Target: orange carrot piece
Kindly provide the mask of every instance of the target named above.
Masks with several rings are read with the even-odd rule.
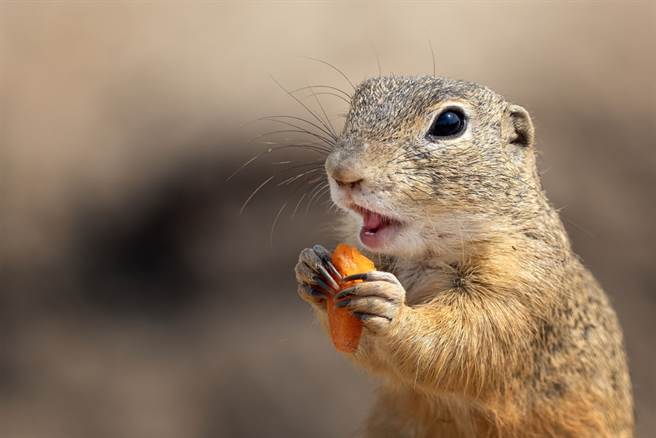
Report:
[[[356,317],[346,308],[336,308],[335,303],[334,296],[329,295],[327,301],[327,311],[331,337],[336,349],[341,352],[354,353],[357,349],[362,330],[362,322]],[[332,255],[332,261],[336,268],[342,276],[347,276],[371,271],[376,269],[374,263],[359,252],[356,248],[346,244],[338,244]],[[340,291],[352,286],[363,280],[356,280],[340,283]]]

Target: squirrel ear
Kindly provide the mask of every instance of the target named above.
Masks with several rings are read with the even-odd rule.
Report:
[[[504,125],[506,128],[506,133],[505,137],[508,143],[517,146],[527,148],[534,145],[534,128],[528,111],[518,105],[511,104],[507,108],[504,117]]]

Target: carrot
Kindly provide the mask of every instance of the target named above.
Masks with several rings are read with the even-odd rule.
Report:
[[[352,353],[357,350],[358,345],[362,330],[362,322],[356,317],[346,308],[336,308],[335,303],[334,296],[329,295],[327,301],[327,311],[331,337],[336,349],[341,352]],[[376,269],[374,263],[359,252],[356,248],[346,244],[338,244],[332,255],[332,262],[342,276],[347,276],[371,271]],[[362,281],[362,279],[340,283],[340,291],[352,286]]]

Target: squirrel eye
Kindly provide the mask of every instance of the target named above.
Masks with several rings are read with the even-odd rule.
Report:
[[[462,134],[466,127],[466,118],[462,110],[455,108],[447,108],[437,116],[429,130],[427,135],[434,138],[447,137],[453,137]]]

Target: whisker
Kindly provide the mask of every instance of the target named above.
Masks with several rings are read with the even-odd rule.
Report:
[[[321,175],[323,176],[320,176],[308,181],[309,186],[310,185],[320,181],[323,180],[325,175]]]
[[[309,204],[310,205],[315,201],[319,199],[322,199],[320,198],[328,193],[329,193],[329,187],[322,187],[319,191],[315,193],[314,197],[310,199]]]
[[[333,151],[331,147],[330,149],[327,145],[320,143],[313,142],[301,143],[282,143],[270,140],[259,142],[255,144],[268,145],[276,145],[265,152],[270,152],[274,150],[289,148],[303,148],[314,151],[320,151],[326,155]]]
[[[254,121],[266,121],[281,125],[281,129],[273,129],[258,135],[249,141],[250,143],[272,145],[245,161],[226,180],[231,180],[244,169],[266,154],[285,149],[300,149],[326,156],[332,152],[339,137],[335,127],[320,96],[327,95],[337,98],[350,105],[351,94],[338,87],[321,84],[310,85],[290,91],[275,78],[271,77],[274,83],[308,113],[300,116],[276,114],[259,118]],[[267,185],[271,186],[273,181],[277,187],[289,187],[288,193],[293,197],[284,201],[277,211],[272,222],[268,242],[273,246],[276,229],[282,215],[294,205],[291,215],[291,219],[297,216],[301,208],[305,208],[307,215],[314,204],[329,194],[330,186],[326,181],[324,165],[325,160],[296,161],[293,157],[283,157],[271,163],[276,166],[274,173],[262,181],[248,196],[239,209],[239,215],[243,214],[252,201]],[[337,72],[355,89],[353,83],[344,72],[327,62],[318,59],[307,58],[327,65]],[[308,138],[292,143],[295,136],[291,134],[301,134]],[[316,103],[307,102],[306,96],[313,98]]]
[[[291,177],[286,179],[281,182],[277,184],[277,186],[288,185],[301,178],[311,173],[321,170],[321,168],[315,168]]]
[[[328,85],[318,84],[310,84],[310,85],[303,87],[297,88],[293,90],[290,92],[294,93],[302,91],[313,88],[326,89],[328,89],[336,91],[343,94],[344,96],[350,100],[352,96],[348,93],[337,87]]]
[[[252,198],[267,184],[276,176],[272,175],[260,184],[251,194],[242,205],[240,209],[239,214],[241,215]]]
[[[246,161],[234,171],[231,175],[227,177],[225,181],[229,181],[235,176],[242,170],[250,164],[259,158],[264,152],[261,152]]]
[[[285,88],[285,87],[272,76],[271,75],[271,79],[288,95],[306,110],[316,120],[323,126],[328,130],[330,130],[329,126],[325,124],[325,123],[321,118],[296,96]]]
[[[310,194],[311,196],[307,204],[305,212],[306,216],[308,214],[313,201],[318,195],[321,191],[327,188],[329,188],[329,184],[325,183],[327,184],[318,184],[311,190]]]
[[[325,109],[318,96],[314,91],[315,90],[311,88],[312,93],[312,97],[314,97],[325,119],[330,126],[330,131],[332,132],[334,141],[335,140],[337,140],[337,135],[335,129],[326,112]]]
[[[330,192],[329,189],[326,193],[325,191],[324,194],[320,196],[327,196],[326,200],[322,203],[323,206],[328,205],[330,205],[328,209],[329,212],[332,212],[333,208],[336,208],[336,206],[332,200],[331,195],[330,197]]]
[[[330,150],[315,145],[309,144],[279,144],[279,146],[271,147],[267,148],[267,150],[263,151],[262,154],[269,153],[286,149],[301,149],[306,150],[320,154],[325,156],[329,154]]]
[[[279,172],[282,173],[290,171],[300,170],[304,171],[306,170],[313,169],[317,171],[321,171],[325,176],[325,168],[324,166],[325,160],[312,160],[308,161],[302,162],[297,162],[297,164],[291,165],[284,167],[279,167]]]
[[[328,146],[332,148],[334,144],[334,141],[319,134],[305,129],[291,123],[280,120],[271,120],[274,122],[286,125],[298,129],[290,130],[276,130],[267,132],[264,136],[285,133],[300,133],[309,135],[318,139],[324,142]]]
[[[327,213],[331,214],[333,212],[332,210],[332,206],[334,205],[330,196],[328,192],[326,192],[318,199],[324,198],[322,202],[318,206],[322,209],[327,210]]]
[[[269,148],[270,150],[269,152],[281,150],[286,149],[302,149],[318,153],[325,156],[332,151],[312,145],[300,144],[288,144],[286,145],[281,145],[277,147],[273,148]]]
[[[328,62],[323,60],[311,57],[305,56],[302,57],[316,62],[319,62],[331,68],[342,76],[349,84],[355,91],[357,89],[353,83],[344,72]]]
[[[378,70],[379,78],[382,77],[382,71],[379,53],[378,52],[376,49],[376,48],[372,41],[371,46],[372,50],[374,53],[376,60]]]
[[[431,40],[429,38],[428,44],[429,42],[429,46],[431,53],[432,59],[433,77],[436,77],[436,66],[435,55],[432,44]]]
[[[286,167],[285,170],[293,170],[311,166],[317,166],[317,168],[322,168],[325,160],[314,160],[292,165]],[[283,162],[278,162],[270,163],[273,165],[280,165],[291,164],[295,161],[281,161]]]
[[[288,203],[284,202],[281,207],[278,211],[272,223],[272,225],[270,231],[269,241],[270,243],[270,247],[273,247],[273,237],[276,225],[279,219],[279,218],[286,207]]]
[[[336,140],[336,135],[332,132],[325,129],[319,125],[304,118],[296,116],[280,115],[273,115],[271,116],[267,116],[256,119],[256,121],[260,121],[264,120],[271,121],[278,121],[278,119],[291,119],[301,121],[310,125],[314,127],[327,135],[334,140]]]
[[[322,166],[316,169],[321,174],[311,179],[303,181],[299,179],[299,180],[291,182],[290,185],[295,184],[294,189],[294,193],[297,194],[299,189],[304,187],[311,186],[311,190],[315,190],[317,183],[325,180],[325,170]],[[307,199],[308,192],[305,190],[302,195],[297,204],[292,215],[292,219],[296,214],[296,213],[303,201]],[[299,185],[294,183],[299,182]]]
[[[302,202],[305,198],[307,194],[308,193],[303,193],[301,197],[297,203],[292,213],[291,217],[292,219],[295,217],[298,210]]]
[[[245,168],[265,154],[284,149],[290,149],[296,148],[308,150],[324,155],[328,154],[330,150],[320,145],[291,144],[290,144],[282,144],[278,146],[271,147],[266,150],[260,152],[254,156],[247,160],[234,171],[231,175],[227,177],[225,181],[229,181]],[[316,163],[323,163],[323,160],[317,160]],[[274,142],[267,142],[270,144],[279,144]]]
[[[327,95],[335,97],[341,100],[347,104],[347,105],[351,105],[351,101],[342,96],[335,93],[327,92],[317,92],[307,95],[310,97],[314,96]]]

